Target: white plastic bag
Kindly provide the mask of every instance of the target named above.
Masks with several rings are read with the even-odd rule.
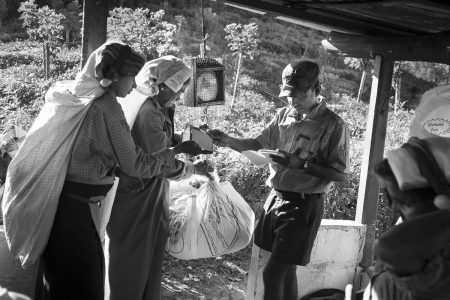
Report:
[[[189,184],[189,179],[178,182],[171,182],[171,188],[169,198],[169,217],[170,237],[166,249],[170,255],[180,259],[194,259],[219,256],[240,250],[247,246],[251,240],[254,227],[255,214],[250,207],[229,182],[220,183],[216,180],[203,183],[197,190]]]

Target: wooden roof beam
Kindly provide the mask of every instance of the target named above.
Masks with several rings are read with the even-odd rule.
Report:
[[[308,27],[317,28],[314,26],[320,26],[328,28],[332,31],[333,30],[347,33],[364,34],[369,34],[375,32],[388,35],[413,35],[419,33],[415,31],[384,26],[380,24],[359,19],[359,20],[354,16],[347,16],[339,15],[335,12],[329,12],[318,9],[299,9],[271,3],[266,1],[236,0],[226,0],[225,4],[232,4],[236,7],[246,7],[290,18],[298,19],[303,22],[309,23]]]
[[[336,32],[330,32],[327,41],[334,47],[328,47],[328,50],[336,51],[337,49],[346,55],[352,57],[373,59],[378,55],[396,61],[424,61],[450,64],[450,31],[446,31],[441,33],[428,35],[411,37],[399,36],[367,36],[348,34]],[[322,44],[327,48],[327,43]]]
[[[404,4],[407,6],[414,7],[443,14],[447,14],[450,13],[450,4],[443,4],[439,2],[430,1],[424,0],[413,0],[406,3]]]

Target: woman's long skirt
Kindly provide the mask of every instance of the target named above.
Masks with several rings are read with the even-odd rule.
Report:
[[[66,181],[59,202],[48,244],[41,258],[39,267],[34,300],[104,300],[104,256],[101,241],[90,212],[89,197],[105,195],[112,185],[92,185],[75,183]]]

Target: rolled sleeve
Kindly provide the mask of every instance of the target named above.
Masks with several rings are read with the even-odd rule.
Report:
[[[341,121],[334,128],[330,136],[329,143],[327,148],[328,152],[326,159],[328,160],[327,164],[337,170],[344,173],[349,173],[350,159],[349,153],[350,149],[350,136],[348,128],[345,122]]]
[[[260,135],[255,138],[260,144],[264,149],[275,149],[279,138],[279,131],[278,127],[279,119],[279,112],[277,112],[277,113],[261,133]]]

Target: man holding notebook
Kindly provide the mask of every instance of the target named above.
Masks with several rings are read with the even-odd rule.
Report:
[[[327,108],[326,103],[319,96],[321,88],[319,81],[320,67],[312,61],[301,61],[287,65],[282,74],[282,85],[280,97],[286,97],[289,105],[280,109],[258,137],[250,139],[237,139],[217,130],[208,131],[216,145],[240,151],[267,149],[276,151],[271,154],[270,173],[267,183],[273,189],[266,200],[263,213],[254,231],[254,241],[257,246],[272,253],[263,271],[264,289],[264,299],[297,299],[298,291],[296,273],[296,266],[309,264],[312,247],[320,225],[323,213],[325,196],[329,191],[333,182],[337,182],[346,180],[349,163],[349,132],[346,123],[336,114]]]

